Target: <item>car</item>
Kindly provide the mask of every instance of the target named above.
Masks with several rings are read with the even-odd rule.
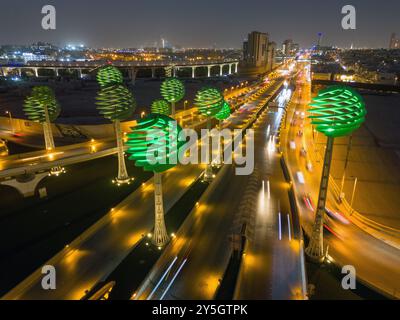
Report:
[[[303,173],[300,171],[298,172],[297,173],[297,178],[299,183],[301,184],[305,184],[305,181]]]
[[[313,165],[311,161],[308,161],[306,165],[307,170],[310,172],[314,171],[313,170]]]
[[[306,206],[309,210],[313,212],[315,211],[314,206],[314,205],[309,194],[304,194],[303,196],[303,200]]]
[[[341,213],[331,210],[327,208],[325,208],[327,215],[336,220],[340,221],[342,223],[347,225],[350,224],[350,221]]]

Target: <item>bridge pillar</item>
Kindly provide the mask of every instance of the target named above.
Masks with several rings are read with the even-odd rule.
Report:
[[[235,63],[235,73],[238,73],[238,64],[240,63]]]
[[[154,80],[156,73],[156,68],[152,68],[151,70],[152,74],[151,76]]]
[[[78,68],[80,69],[77,69],[78,78],[81,79],[82,77],[82,69]]]
[[[208,70],[208,72],[207,77],[211,77],[211,70],[212,66],[207,66]]]
[[[59,77],[59,73],[58,68],[54,68],[54,71],[55,77]]]
[[[36,189],[38,185],[44,178],[49,176],[49,173],[44,173],[34,174],[32,178],[27,181],[24,181],[20,179],[16,178],[13,179],[0,182],[1,185],[4,185],[12,187],[18,190],[22,196],[26,198],[34,196],[35,192]]]
[[[177,74],[177,69],[174,65],[173,70],[173,77],[175,78]]]
[[[196,68],[194,65],[192,68],[192,78],[195,78],[195,74]]]
[[[229,64],[229,75],[233,74],[232,73],[232,64]]]
[[[137,78],[138,69],[133,68],[128,70],[128,76],[133,86],[134,84],[135,86],[136,76]]]
[[[40,76],[38,74],[38,68],[36,67],[37,68],[33,68],[34,73],[35,77],[36,77]]]
[[[225,66],[221,64],[220,67],[220,75],[222,78],[223,74],[223,66]]]

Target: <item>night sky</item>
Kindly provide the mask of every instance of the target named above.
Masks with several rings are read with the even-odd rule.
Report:
[[[68,43],[82,43],[92,47],[129,47],[152,46],[163,37],[172,43],[186,47],[200,47],[239,48],[247,33],[253,30],[269,32],[272,39],[280,45],[284,39],[291,38],[302,46],[309,46],[315,43],[317,32],[324,32],[323,44],[348,47],[353,43],[355,47],[387,47],[391,33],[396,32],[400,35],[400,0],[394,0],[302,0],[288,0],[284,1],[268,0],[58,0],[54,1],[22,0],[1,0],[0,14],[0,44],[30,44],[37,41],[46,41],[61,45]],[[53,4],[57,10],[57,31],[44,31],[41,27],[41,7],[47,4]],[[341,7],[347,4],[353,4],[357,10],[357,31],[346,31],[341,28]]]

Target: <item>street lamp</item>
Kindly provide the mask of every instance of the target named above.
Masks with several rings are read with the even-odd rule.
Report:
[[[315,220],[309,244],[305,251],[311,261],[321,263],[325,257],[323,245],[323,230],[325,210],[328,188],[329,177],[333,151],[334,142],[334,138],[349,135],[360,127],[365,120],[366,113],[365,104],[362,97],[353,89],[345,86],[331,86],[319,92],[317,97],[314,98],[309,111],[311,113],[312,125],[315,125],[317,131],[322,133],[328,138],[326,147],[319,195]]]
[[[10,111],[6,111],[5,114],[9,116],[10,126],[10,130],[12,134],[13,136],[15,132],[15,130],[14,129],[12,115]]]

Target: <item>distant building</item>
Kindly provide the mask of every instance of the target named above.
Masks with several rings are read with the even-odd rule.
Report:
[[[390,40],[389,48],[392,49],[400,49],[400,38],[399,40],[396,36],[396,33],[392,33]]]
[[[267,58],[268,54],[267,53],[269,36],[267,33],[263,33],[254,31],[248,35],[248,40],[244,42],[243,48],[244,52],[244,61],[247,65],[257,67],[261,67],[267,64]]]
[[[267,58],[267,70],[269,71],[275,68],[276,54],[276,43],[274,42],[270,42],[268,43]]]
[[[275,64],[276,48],[276,44],[269,41],[269,34],[256,31],[252,31],[248,36],[248,38],[243,44],[243,59],[240,65],[240,73],[244,74],[253,75],[265,73],[269,71],[273,68]]]
[[[292,54],[293,46],[293,40],[289,39],[288,39],[284,41],[282,46],[282,50],[285,55],[287,55],[287,56]]]

